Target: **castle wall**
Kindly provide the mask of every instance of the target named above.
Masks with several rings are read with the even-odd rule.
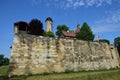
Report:
[[[119,67],[119,58],[118,53],[115,47],[106,43],[91,42],[78,40],[76,39],[57,39],[39,36],[30,35],[23,33],[19,34],[15,34],[14,36],[14,39],[11,51],[10,66],[9,71],[9,76],[16,75],[34,74],[48,72],[63,72],[67,70],[77,71],[84,70],[94,70],[107,69]]]

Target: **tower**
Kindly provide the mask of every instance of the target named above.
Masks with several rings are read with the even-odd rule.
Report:
[[[77,30],[76,28],[75,33],[78,33],[80,30],[80,24],[78,22],[77,26]]]
[[[46,24],[46,32],[51,31],[52,33],[52,25],[53,21],[51,17],[49,17],[45,20]]]
[[[27,32],[28,31],[28,27],[29,27],[28,23],[23,21],[19,21],[19,22],[14,23],[14,31],[15,35],[17,33],[19,33],[19,31],[26,31]]]
[[[77,27],[78,28],[80,28],[80,24],[78,22]]]

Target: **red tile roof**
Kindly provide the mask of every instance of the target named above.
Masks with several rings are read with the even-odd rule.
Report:
[[[76,37],[76,33],[72,32],[68,32],[62,31],[62,34],[66,37]]]
[[[76,32],[77,34],[80,30],[80,27],[78,26],[76,30],[68,31],[70,32],[62,31],[62,33],[64,36],[65,37],[76,37]]]

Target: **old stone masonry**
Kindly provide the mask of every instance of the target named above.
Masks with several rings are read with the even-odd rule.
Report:
[[[120,65],[119,58],[119,57],[117,49],[112,45],[110,45],[106,43],[91,42],[68,38],[52,38],[34,35],[27,34],[25,31],[19,31],[14,34],[14,39],[13,44],[11,49],[11,53],[9,71],[9,76],[18,75],[36,74],[41,73],[50,72],[64,72],[68,70],[74,71],[89,70],[97,70],[115,68],[119,68],[119,63]]]

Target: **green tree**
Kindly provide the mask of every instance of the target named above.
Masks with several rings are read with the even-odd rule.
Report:
[[[100,39],[99,42],[102,42],[110,44],[110,41],[106,39]],[[98,42],[98,40],[95,40],[95,42]]]
[[[120,57],[120,37],[116,37],[114,40],[114,45],[117,47],[119,54]]]
[[[61,25],[58,25],[57,28],[56,34],[59,38],[61,33],[63,31],[68,31],[69,30],[69,26],[68,28],[65,24]]]
[[[110,44],[110,41],[106,39],[101,39],[98,41],[103,42]]]
[[[42,36],[49,37],[53,37],[54,39],[55,36],[53,32],[49,31],[48,32],[44,32],[44,35]]]
[[[85,24],[84,22],[79,32],[77,33],[76,38],[81,40],[92,41],[94,40],[94,35],[89,25],[85,22]]]
[[[2,54],[0,54],[0,66],[2,66],[4,62],[4,55]]]
[[[9,59],[5,57],[4,60],[4,65],[8,65],[9,63]]]
[[[29,24],[29,33],[33,35],[43,35],[44,31],[43,29],[43,25],[41,21],[37,19],[32,19]]]
[[[0,66],[4,65],[8,65],[9,63],[9,59],[5,57],[5,59],[3,54],[0,54]]]

